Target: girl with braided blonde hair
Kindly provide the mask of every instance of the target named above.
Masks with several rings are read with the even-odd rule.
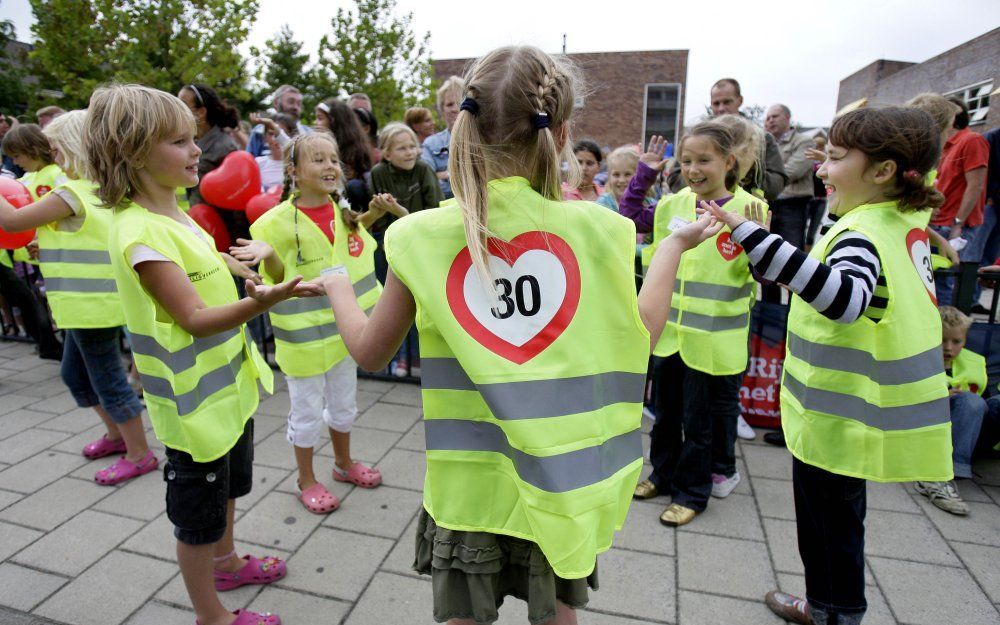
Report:
[[[574,67],[533,47],[504,47],[479,58],[466,73],[461,108],[453,128],[449,169],[455,198],[391,224],[384,245],[389,267],[384,293],[368,319],[355,302],[349,279],[333,270],[321,278],[347,349],[360,366],[371,371],[386,366],[415,318],[419,329],[427,470],[417,530],[415,570],[433,576],[434,620],[458,625],[494,623],[506,595],[526,600],[531,624],[575,625],[575,608],[587,605],[589,588],[597,588],[596,562],[623,524],[642,465],[640,423],[648,354],[665,324],[680,254],[720,230],[707,215],[676,231],[659,248],[637,298],[633,278],[635,227],[629,220],[594,203],[562,200],[560,163],[572,160],[568,125],[579,83]]]

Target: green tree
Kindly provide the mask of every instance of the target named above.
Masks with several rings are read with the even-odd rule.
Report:
[[[280,85],[289,84],[305,89],[305,83],[311,80],[311,71],[306,69],[309,62],[309,54],[302,51],[303,43],[296,40],[290,27],[286,24],[271,39],[267,41],[263,50],[251,46],[251,54],[254,58],[256,67],[253,75],[258,85],[254,92],[254,104],[258,105],[266,100]],[[309,111],[316,102],[306,102]]]
[[[25,77],[23,69],[26,58],[15,58],[8,52],[8,43],[15,40],[15,29],[13,23],[9,20],[1,20],[0,25],[0,76],[4,76],[0,83],[0,114],[7,115],[15,114],[24,111],[28,100],[28,91],[24,82]]]
[[[407,107],[427,103],[431,97],[432,75],[429,31],[421,37],[412,32],[412,12],[401,16],[395,16],[396,0],[355,0],[355,11],[340,9],[331,21],[332,35],[323,37],[320,42],[311,90],[314,97],[342,96],[355,92],[365,92],[371,97],[374,112],[381,123],[400,118]]]
[[[30,0],[36,23],[31,27],[37,41],[31,56],[44,83],[55,86],[66,95],[60,103],[64,108],[84,105],[95,87],[110,80],[140,83],[175,93],[185,83],[199,81],[211,85],[224,97],[246,102],[249,98],[247,67],[237,48],[246,40],[258,12],[259,0]]]

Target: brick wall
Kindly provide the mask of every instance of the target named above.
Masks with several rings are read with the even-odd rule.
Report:
[[[686,96],[687,50],[667,50],[663,51],[647,51],[569,54],[569,58],[581,69],[590,92],[582,109],[578,109],[574,114],[572,136],[576,138],[590,138],[604,148],[613,148],[626,143],[637,143],[642,140],[645,86],[649,83],[677,83],[681,84],[679,120],[682,129],[684,116],[683,103]],[[435,75],[439,81],[453,75],[462,75],[471,59],[447,59],[434,61]]]
[[[862,97],[868,97],[871,102],[885,104],[901,104],[919,93],[929,91],[944,93],[987,80],[993,80],[993,90],[1000,86],[1000,27],[921,63],[913,64],[896,61],[876,61],[841,81],[838,97],[838,108]],[[984,123],[970,127],[980,133],[1000,125],[1000,97],[994,96],[991,100],[989,113]]]

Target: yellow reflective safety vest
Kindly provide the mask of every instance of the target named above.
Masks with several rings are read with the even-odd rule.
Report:
[[[950,412],[941,341],[941,322],[935,299],[925,214],[898,211],[896,201],[860,206],[845,214],[815,246],[810,256],[823,262],[833,241],[846,229],[860,233],[872,241],[878,253],[889,294],[889,306],[878,323],[864,316],[850,324],[840,324],[826,318],[797,296],[793,297],[789,317],[781,396],[782,424],[788,448],[799,460],[837,474],[878,481],[945,481],[953,479]]]
[[[374,274],[374,253],[378,243],[362,228],[350,233],[343,220],[342,207],[334,203],[335,225],[333,245],[319,227],[288,200],[264,213],[250,228],[251,237],[269,243],[284,265],[284,280],[301,274],[306,281],[318,278],[321,270],[339,264],[344,265],[354,284],[355,293],[362,308],[370,312],[383,289]],[[348,355],[327,297],[290,298],[274,306],[269,312],[274,334],[276,350],[275,358],[283,373],[294,378],[322,375]],[[266,265],[262,263],[259,270],[267,284],[277,283],[275,277],[267,274]]]
[[[988,377],[985,357],[968,349],[962,349],[952,363],[951,375],[947,376],[948,388],[957,390],[976,393],[981,395],[986,389]]]
[[[34,172],[27,173],[18,180],[28,189],[33,201],[37,201],[52,190],[69,180],[68,178],[58,165],[52,163]]]
[[[215,249],[210,236],[204,232],[204,240],[174,219],[153,213],[134,203],[115,213],[109,244],[112,263],[120,291],[134,358],[142,379],[146,406],[157,437],[167,447],[189,453],[196,462],[209,462],[226,454],[241,436],[259,401],[257,379],[269,393],[273,391],[273,373],[250,338],[245,325],[204,338],[196,338],[188,333],[146,292],[130,262],[130,248],[141,243],[162,254],[182,268],[207,307],[231,304],[239,299],[234,282],[223,259]]]
[[[389,266],[414,295],[420,344],[427,459],[423,505],[438,525],[454,530],[487,532],[523,538],[538,544],[557,575],[569,579],[587,577],[593,570],[597,554],[610,548],[614,532],[623,524],[642,465],[640,421],[650,337],[639,316],[634,282],[635,224],[595,203],[552,201],[541,197],[524,178],[512,177],[489,182],[490,281],[480,278],[467,248],[461,210],[455,199],[397,221],[387,229],[385,245]]]
[[[112,211],[101,207],[96,194],[96,183],[83,179],[68,180],[59,187],[72,193],[83,208],[83,225],[76,231],[60,230],[57,221],[37,229],[40,269],[44,277],[46,294],[56,324],[62,329],[89,328],[106,328],[124,325],[125,320],[108,251],[108,234],[112,218]]]
[[[743,372],[747,367],[750,311],[755,301],[755,281],[750,270],[750,265],[743,248],[730,238],[732,233],[725,229],[718,234],[682,255],[678,269],[668,321],[653,353],[658,356],[669,356],[679,352],[686,366],[711,375],[729,375]],[[671,221],[677,219],[689,222],[696,218],[696,194],[686,189],[662,199],[657,205],[654,220],[654,247],[671,233]],[[726,211],[741,213],[749,202],[764,202],[738,186],[732,198],[722,206]]]

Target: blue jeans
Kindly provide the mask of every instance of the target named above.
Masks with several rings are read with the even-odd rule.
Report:
[[[984,224],[976,226],[963,227],[961,237],[967,241],[966,245],[959,253],[960,262],[973,262],[978,263],[982,260],[985,243],[988,234]],[[941,280],[936,280],[936,291],[938,305],[952,305],[954,286],[954,278],[950,276]],[[951,238],[950,234],[952,229],[950,226],[933,226],[929,226],[947,239]]]
[[[954,473],[956,478],[972,478],[971,464],[973,454],[987,410],[987,402],[977,394],[970,392],[959,392],[950,397]]]
[[[80,408],[101,405],[116,424],[124,423],[141,414],[143,406],[128,383],[127,376],[119,351],[120,327],[90,329],[69,329],[65,331],[64,352],[61,367],[61,376]]]

